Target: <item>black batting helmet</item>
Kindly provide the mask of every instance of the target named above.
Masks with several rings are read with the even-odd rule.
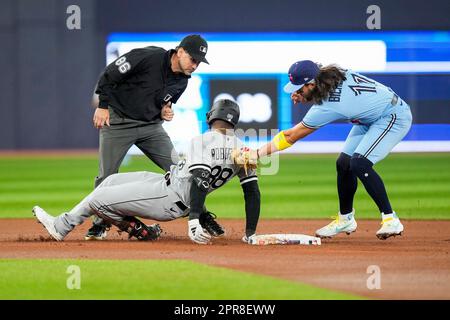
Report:
[[[235,102],[231,100],[227,99],[222,99],[216,101],[211,108],[211,109],[206,115],[206,120],[209,126],[211,126],[212,122],[219,119],[229,123],[234,127],[238,124],[240,113],[239,105]]]

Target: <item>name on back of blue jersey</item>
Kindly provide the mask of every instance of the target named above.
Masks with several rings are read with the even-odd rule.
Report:
[[[330,93],[328,100],[328,102],[340,102],[342,90],[343,84],[343,82],[341,81],[333,92]]]

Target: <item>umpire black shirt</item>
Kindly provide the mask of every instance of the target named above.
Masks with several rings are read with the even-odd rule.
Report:
[[[187,87],[189,77],[182,73],[174,73],[171,68],[171,56],[177,51],[173,50],[167,51],[163,48],[152,46],[143,48],[135,49],[120,57],[106,67],[98,82],[96,92],[99,96],[99,108],[107,109],[108,105],[120,114],[132,119],[151,122],[156,122],[161,121],[160,113],[163,105],[169,102],[175,103]]]

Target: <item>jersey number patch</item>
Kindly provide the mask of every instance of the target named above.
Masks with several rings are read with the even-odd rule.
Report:
[[[123,74],[127,72],[127,71],[131,69],[131,66],[129,62],[126,62],[126,57],[124,56],[116,60],[115,65],[119,66],[118,67],[119,72]]]
[[[375,83],[371,81],[360,75],[355,74],[351,74],[354,81],[354,82],[358,84],[359,85],[349,85],[349,88],[355,93],[355,97],[359,95],[363,92],[372,92],[376,93],[376,87],[374,86],[370,86],[370,84],[374,85]],[[368,85],[360,85],[361,83],[366,84]]]
[[[210,184],[211,188],[215,189],[218,188],[227,182],[231,177],[233,173],[233,170],[229,168],[223,168],[220,166],[216,166],[212,168],[210,178]]]

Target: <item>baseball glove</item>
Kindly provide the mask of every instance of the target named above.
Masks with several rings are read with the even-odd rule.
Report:
[[[231,157],[234,163],[240,167],[243,167],[246,175],[247,175],[247,173],[248,169],[256,169],[257,167],[257,162],[258,158],[257,151],[255,150],[251,150],[251,149],[247,147],[243,147],[239,149],[234,149],[231,154]]]

